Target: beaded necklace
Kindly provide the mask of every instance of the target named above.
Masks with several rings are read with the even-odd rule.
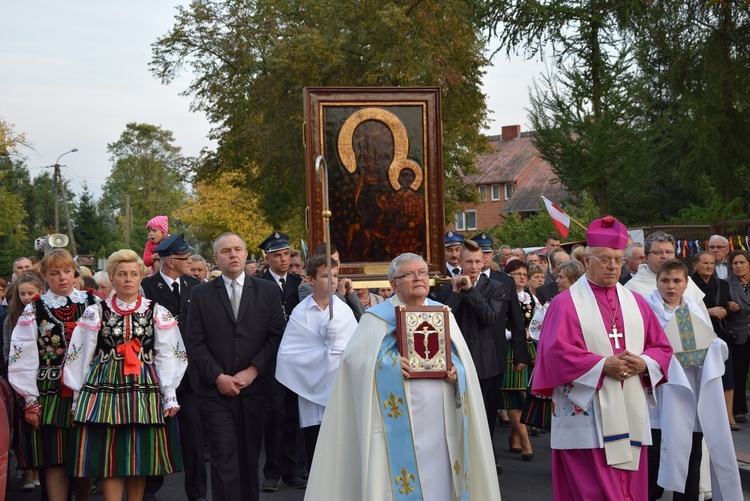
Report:
[[[125,337],[125,343],[129,343],[131,336],[131,323],[132,323],[128,317],[131,315],[141,307],[142,300],[142,296],[138,295],[136,302],[133,308],[125,310],[121,309],[117,304],[117,296],[115,293],[112,298],[112,310],[117,314],[124,317]]]
[[[54,308],[49,308],[43,301],[42,303],[44,308],[49,314],[50,319],[55,323],[62,327],[67,341],[69,339],[76,325],[78,309],[78,304],[71,301],[70,305]]]

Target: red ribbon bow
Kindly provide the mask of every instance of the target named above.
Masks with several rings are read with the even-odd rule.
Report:
[[[124,375],[138,375],[139,373],[140,364],[138,356],[141,350],[141,341],[137,338],[129,342],[119,345],[116,349],[117,353],[124,357],[125,364]]]

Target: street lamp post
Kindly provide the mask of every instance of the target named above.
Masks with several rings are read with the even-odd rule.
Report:
[[[59,160],[64,156],[70,153],[78,152],[78,148],[74,148],[60,155],[57,159],[54,165],[54,178],[55,196],[54,201],[55,223],[55,233],[59,233],[59,211],[58,206],[59,194],[60,190],[59,187],[61,179],[60,174],[60,167]]]

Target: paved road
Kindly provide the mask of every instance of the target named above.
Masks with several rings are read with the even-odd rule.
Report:
[[[531,462],[522,462],[519,454],[513,454],[508,451],[509,428],[497,427],[494,443],[498,458],[505,470],[499,478],[502,497],[504,501],[551,500],[552,496],[549,434],[532,437],[535,459]],[[742,474],[742,482],[745,493],[745,500],[750,500],[750,423],[743,426],[743,430],[733,434],[738,460]],[[164,486],[157,495],[158,501],[179,501],[186,499],[182,489],[183,476],[179,473],[167,477]],[[261,501],[301,501],[304,497],[304,490],[293,489],[282,484],[276,493],[261,493]],[[34,501],[40,499],[39,490],[31,494],[22,493],[20,482],[12,471],[7,501]],[[91,500],[98,501],[102,499],[101,494],[96,494]]]

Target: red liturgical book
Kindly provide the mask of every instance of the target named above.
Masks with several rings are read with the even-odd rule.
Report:
[[[402,305],[397,307],[396,317],[397,331],[397,341],[399,353],[408,360],[412,371],[411,378],[444,378],[452,366],[451,362],[449,308],[445,306],[406,306]]]

